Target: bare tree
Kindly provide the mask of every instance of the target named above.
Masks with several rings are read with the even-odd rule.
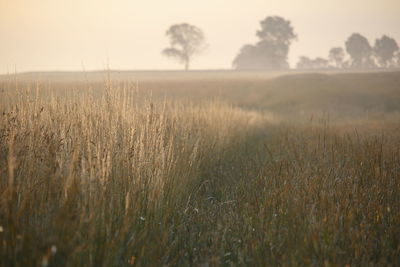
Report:
[[[162,51],[163,55],[177,59],[180,63],[184,64],[185,71],[189,69],[190,62],[195,55],[200,53],[204,48],[205,37],[201,29],[195,26],[186,23],[173,25],[166,31],[166,36],[170,37],[170,46]]]

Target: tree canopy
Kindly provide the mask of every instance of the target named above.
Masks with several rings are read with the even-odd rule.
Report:
[[[290,21],[278,16],[270,16],[260,22],[261,28],[256,33],[260,40],[254,45],[248,44],[243,46],[234,60],[232,65],[237,69],[259,69],[276,70],[289,68],[289,65],[287,61],[290,45],[297,37],[292,26]]]
[[[358,33],[353,33],[347,40],[345,43],[346,50],[349,55],[351,59],[351,67],[356,68],[370,68],[375,67],[375,65],[372,57],[373,53],[372,47],[371,47],[367,38]]]
[[[395,39],[392,38],[385,35],[384,34],[381,38],[377,39],[376,38],[375,44],[373,49],[378,62],[380,66],[385,67],[390,67],[394,65],[395,65],[395,58],[396,52],[400,51],[399,50],[399,47]]]
[[[195,26],[185,23],[181,24],[177,24],[173,25],[166,31],[166,36],[170,37],[170,47],[166,48],[162,52],[165,56],[174,58],[184,65],[185,70],[188,70],[191,61],[194,56],[202,51],[204,47],[205,38],[204,34],[201,29]]]

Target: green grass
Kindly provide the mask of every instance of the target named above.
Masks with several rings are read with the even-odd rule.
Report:
[[[385,266],[400,265],[400,125],[396,119],[384,120],[353,118],[328,121],[327,117],[315,117],[293,122],[286,112],[244,109],[246,105],[231,105],[227,99],[209,100],[215,96],[211,93],[199,101],[184,101],[182,97],[168,95],[163,99],[157,95],[150,98],[133,84],[87,83],[85,89],[61,83],[54,87],[27,90],[22,82],[15,91],[10,83],[3,94],[0,125],[0,263],[5,266],[158,266],[163,265],[202,266]],[[190,91],[205,85],[200,81],[191,81]],[[211,88],[222,80],[208,83],[207,90]]]

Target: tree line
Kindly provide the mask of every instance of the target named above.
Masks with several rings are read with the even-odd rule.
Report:
[[[353,33],[345,42],[343,47],[334,47],[330,49],[327,58],[318,57],[313,59],[306,56],[301,56],[296,65],[296,69],[364,69],[387,68],[400,68],[400,49],[395,39],[386,35],[376,39],[374,45],[370,44],[367,38],[359,33]],[[288,61],[288,56],[291,44],[298,39],[290,20],[278,16],[269,16],[260,22],[261,28],[255,33],[259,40],[254,44],[244,44],[233,61],[233,68],[240,70],[285,70],[290,68]],[[162,51],[163,55],[176,59],[179,63],[183,64],[185,69],[189,69],[190,64],[193,58],[201,53],[205,47],[205,35],[201,29],[193,25],[185,23],[172,25],[165,33],[170,40],[170,46]]]
[[[375,40],[375,43],[372,47],[366,37],[358,33],[353,33],[345,42],[345,50],[341,47],[333,47],[330,51],[327,59],[318,57],[314,59],[305,56],[301,56],[296,66],[299,69],[326,69],[333,68],[342,69],[346,68],[363,69],[386,68],[393,68],[400,67],[400,54],[399,47],[395,39],[385,35]]]

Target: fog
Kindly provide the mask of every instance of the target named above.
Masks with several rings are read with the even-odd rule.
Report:
[[[54,70],[95,70],[107,68],[107,61],[112,69],[182,69],[181,65],[162,56],[161,51],[169,45],[165,32],[171,24],[187,22],[202,28],[208,48],[191,63],[191,69],[230,69],[236,55],[244,44],[256,42],[255,32],[259,29],[259,22],[269,16],[278,15],[290,20],[298,39],[292,44],[289,54],[289,63],[293,68],[301,55],[313,57],[326,57],[331,47],[343,46],[347,37],[354,32],[361,32],[372,44],[377,37],[387,34],[400,41],[400,2],[396,0],[319,1],[315,0],[294,1],[232,0],[228,1],[216,0],[193,1],[183,0],[160,1],[108,0],[0,0],[0,73],[29,71]]]

